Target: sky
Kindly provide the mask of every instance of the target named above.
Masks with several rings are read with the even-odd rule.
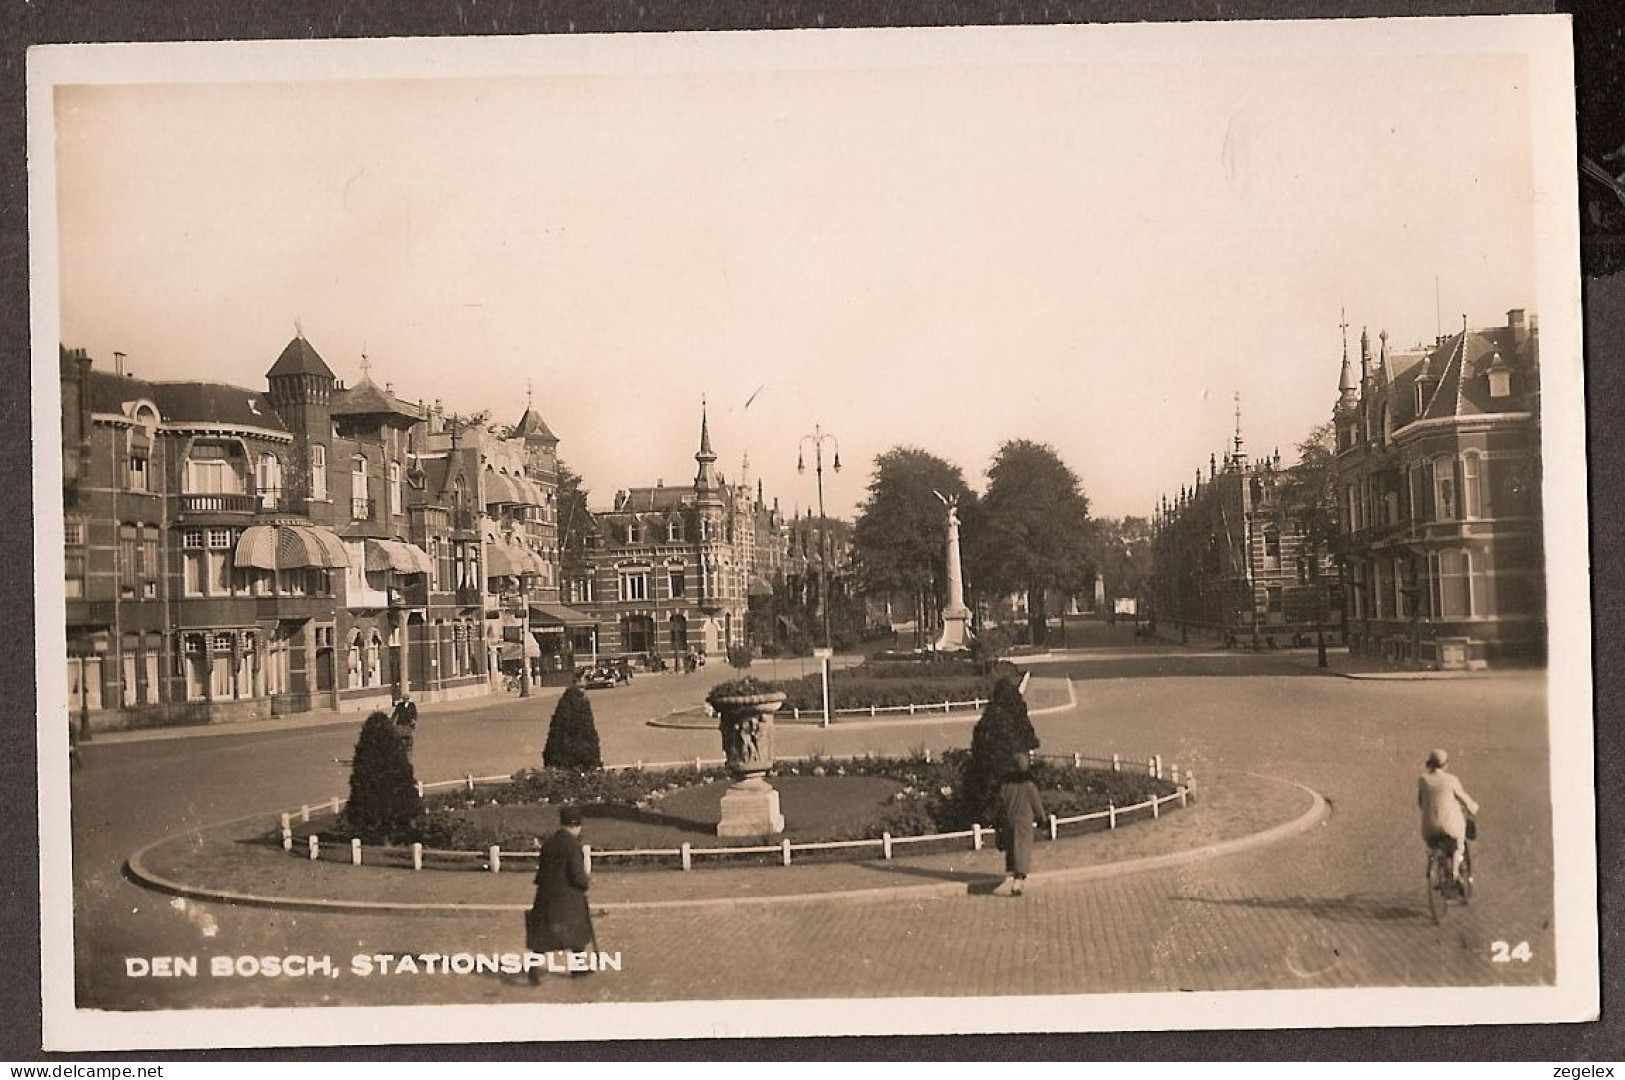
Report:
[[[549,67],[546,56],[502,77],[338,78],[227,77],[58,87],[54,111],[61,340],[110,368],[115,349],[141,378],[217,380],[255,387],[298,327],[344,381],[359,381],[362,359],[401,396],[516,421],[529,393],[600,506],[625,486],[692,481],[702,397],[724,475],[737,479],[743,457],[786,513],[816,505],[813,475],[795,472],[800,439],[818,427],[837,436],[844,471],[824,473],[827,511],[849,517],[863,497],[874,457],[894,445],[916,445],[957,463],[976,489],[1001,442],[1023,437],[1053,444],[1102,516],[1144,515],[1229,443],[1239,393],[1246,450],[1291,452],[1335,402],[1344,309],[1352,350],[1363,325],[1402,348],[1461,325],[1500,326],[1509,307],[1536,310],[1534,123],[1528,63],[1513,52],[1337,49],[1328,35],[1304,55],[1201,49],[950,49],[937,61],[919,50],[782,65],[704,59]]]

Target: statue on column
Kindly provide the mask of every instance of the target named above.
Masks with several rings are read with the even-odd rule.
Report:
[[[968,648],[971,635],[969,628],[970,612],[965,604],[959,530],[960,522],[957,510],[958,496],[950,498],[935,490],[933,494],[944,504],[948,512],[945,556],[948,596],[942,615],[943,621],[942,634],[933,647],[939,651],[948,651]]]

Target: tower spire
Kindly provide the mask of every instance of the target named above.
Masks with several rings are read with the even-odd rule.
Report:
[[[1246,455],[1243,449],[1243,442],[1241,428],[1241,411],[1239,390],[1234,395],[1234,411],[1235,423],[1234,446],[1232,457],[1233,462],[1238,469],[1244,466],[1246,459]]]
[[[711,502],[721,499],[718,482],[714,467],[717,456],[712,449],[709,435],[707,403],[702,394],[702,421],[699,450],[694,454],[698,467],[694,483],[694,488],[701,501]]]
[[[1359,385],[1349,353],[1347,332],[1349,327],[1346,317],[1346,309],[1340,309],[1340,327],[1342,338],[1342,357],[1339,384],[1339,408],[1351,408],[1356,405],[1359,394]]]

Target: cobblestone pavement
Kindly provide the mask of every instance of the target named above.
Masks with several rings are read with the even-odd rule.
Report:
[[[1217,658],[1141,645],[1115,658],[1104,651],[1049,658],[1042,674],[1074,677],[1078,707],[1036,721],[1046,749],[1143,757],[1155,752],[1197,770],[1244,769],[1304,783],[1328,796],[1334,810],[1323,828],[1270,848],[1170,870],[1097,881],[1045,884],[1024,898],[982,897],[609,913],[598,921],[601,948],[620,951],[625,969],[584,979],[550,978],[535,990],[510,977],[440,975],[257,979],[128,979],[124,956],[295,953],[331,954],[342,968],[356,954],[514,950],[520,941],[516,915],[354,916],[244,909],[174,901],[122,880],[117,867],[128,851],[161,835],[260,808],[323,798],[340,789],[351,728],[91,748],[75,780],[79,1001],[115,1009],[205,1005],[556,1001],[919,995],[1009,995],[1144,990],[1529,984],[1551,980],[1554,972],[1544,680],[1539,674],[1485,681],[1375,683],[1314,676],[1266,656]],[[1484,804],[1482,842],[1475,848],[1480,896],[1436,928],[1427,917],[1414,809],[1415,775],[1430,746],[1448,746],[1468,789]],[[546,718],[515,712],[512,699],[499,708],[425,717],[419,736],[419,770],[425,776],[504,771],[539,754]],[[649,729],[650,709],[692,703],[706,683],[659,676],[593,697],[609,758],[671,759],[714,752],[711,733]],[[782,753],[833,753],[963,745],[970,729],[952,725],[783,733]],[[1495,941],[1530,943],[1529,961],[1495,962]],[[749,964],[726,963],[743,942],[750,942]]]

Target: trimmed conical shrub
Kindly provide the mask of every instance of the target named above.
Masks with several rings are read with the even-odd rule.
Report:
[[[966,820],[990,825],[995,819],[997,791],[1002,779],[1013,770],[1014,757],[1017,753],[1036,749],[1040,744],[1030,719],[1026,703],[1015,684],[1008,679],[1000,679],[995,682],[992,695],[973,731],[970,753],[965,762],[961,776],[960,791],[961,810]]]
[[[353,753],[349,798],[344,817],[351,835],[367,843],[388,843],[411,838],[422,814],[422,807],[411,760],[390,716],[376,710],[365,721]]]
[[[543,762],[546,767],[576,770],[592,770],[602,768],[601,748],[590,701],[580,687],[572,685],[565,690],[553,713],[543,753]]]

